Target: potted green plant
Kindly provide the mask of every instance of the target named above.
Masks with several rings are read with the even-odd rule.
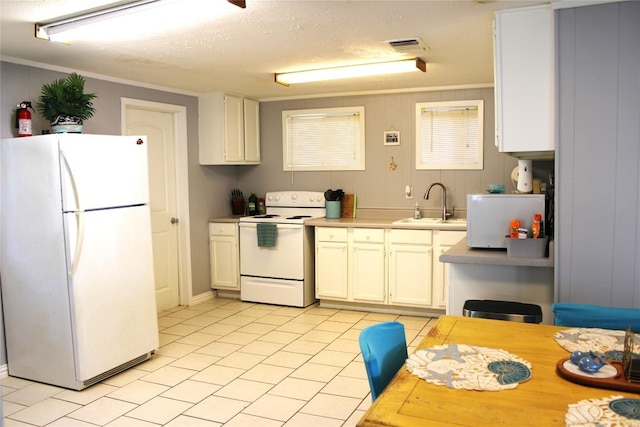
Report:
[[[85,81],[82,76],[74,72],[65,78],[58,79],[42,86],[40,96],[36,108],[39,114],[49,121],[53,132],[56,133],[63,133],[67,132],[78,133],[82,132],[83,121],[93,116],[95,109],[92,102],[97,96],[93,93],[84,93],[84,87]]]

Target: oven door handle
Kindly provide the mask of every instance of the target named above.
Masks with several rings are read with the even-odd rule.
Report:
[[[301,224],[283,224],[277,223],[279,224],[276,224],[278,229],[299,229],[301,228],[305,226]],[[240,223],[240,227],[255,228],[257,228],[257,223]]]

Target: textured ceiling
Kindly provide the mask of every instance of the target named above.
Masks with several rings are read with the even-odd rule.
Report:
[[[127,38],[127,25],[108,41],[92,42],[76,41],[70,45],[48,42],[34,38],[34,23],[50,21],[115,3],[107,0],[0,0],[0,53],[3,59],[14,62],[46,64],[91,75],[104,76],[192,93],[224,91],[266,99],[321,95],[350,92],[493,84],[492,22],[495,10],[539,4],[546,1],[529,1],[417,0],[413,1],[299,0],[247,0],[246,10],[231,5],[222,13],[211,13],[200,0],[166,1],[179,6],[173,13],[177,21],[183,13],[189,25],[173,29],[159,22],[152,22],[141,13],[135,26],[143,30],[143,34]],[[272,73],[405,58],[420,56],[427,64],[427,72],[401,75],[305,84],[288,87],[275,84]],[[398,53],[383,41],[420,37],[430,49],[422,53]]]

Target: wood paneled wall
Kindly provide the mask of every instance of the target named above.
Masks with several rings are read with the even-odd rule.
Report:
[[[558,10],[558,49],[559,131],[556,155],[556,253],[556,291],[558,301],[598,304],[625,307],[640,306],[640,2],[630,2]]]

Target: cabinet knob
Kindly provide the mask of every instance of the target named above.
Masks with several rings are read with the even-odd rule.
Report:
[[[175,224],[178,223],[179,219],[178,221],[178,218],[172,217],[171,220],[171,224]]]

